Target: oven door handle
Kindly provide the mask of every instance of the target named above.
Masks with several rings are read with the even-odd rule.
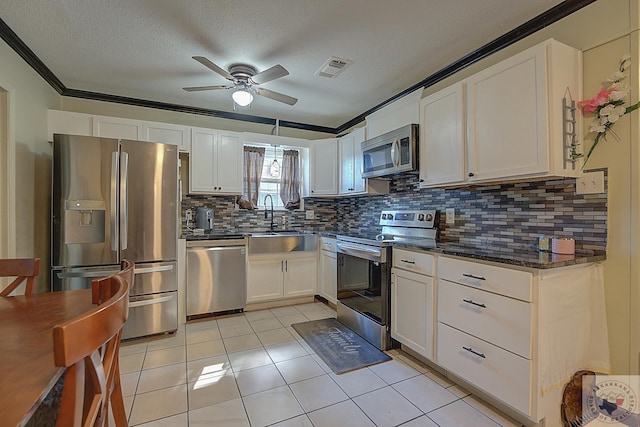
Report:
[[[336,248],[338,253],[352,256],[372,261],[383,262],[387,260],[383,259],[381,251],[377,248],[369,249],[360,245],[353,245],[346,243],[338,243]]]

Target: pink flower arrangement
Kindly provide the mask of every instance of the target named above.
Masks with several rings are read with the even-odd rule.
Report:
[[[628,96],[630,91],[628,86],[622,80],[626,79],[626,74],[630,66],[630,55],[626,54],[622,59],[618,70],[609,77],[602,88],[594,98],[589,99],[578,102],[578,107],[582,109],[583,114],[595,113],[596,117],[592,122],[589,129],[589,133],[595,133],[594,141],[586,155],[583,168],[601,139],[606,140],[607,133],[609,132],[617,139],[617,135],[613,132],[612,127],[619,119],[622,116],[640,108],[640,102],[625,108],[624,105]],[[575,158],[582,157],[582,154],[577,154]]]
[[[591,113],[597,110],[599,106],[606,104],[608,102],[610,93],[613,91],[613,88],[602,88],[594,98],[577,102],[579,107],[580,107],[584,113]]]

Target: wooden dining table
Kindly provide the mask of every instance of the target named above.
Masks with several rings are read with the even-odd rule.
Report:
[[[91,302],[91,290],[77,290],[72,291],[44,293],[27,296],[0,297],[0,424],[9,426],[24,425],[33,414],[63,373],[64,369],[54,365],[53,344],[53,327],[77,316],[95,307]]]

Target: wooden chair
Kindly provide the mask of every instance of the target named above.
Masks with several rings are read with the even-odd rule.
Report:
[[[128,303],[130,286],[126,278],[128,273],[124,271],[115,275],[92,281],[93,295],[100,295],[104,300],[101,304],[76,318],[55,327],[53,331],[54,345],[54,358],[56,366],[67,367],[59,413],[56,426],[109,426],[109,406],[111,405],[116,426],[127,426],[127,422],[120,385],[118,358],[120,341],[124,324],[128,316]]]
[[[0,259],[0,277],[17,277],[8,286],[0,292],[0,297],[8,297],[22,282],[26,281],[25,290],[25,295],[32,295],[35,278],[39,273],[40,258],[28,258],[26,259]]]
[[[130,291],[133,287],[134,281],[134,264],[127,260],[123,260],[121,263],[121,271],[116,274],[125,280],[129,285]],[[102,303],[112,296],[105,287],[96,286],[92,286],[92,304],[100,304]],[[102,294],[100,293],[106,291],[108,292]]]

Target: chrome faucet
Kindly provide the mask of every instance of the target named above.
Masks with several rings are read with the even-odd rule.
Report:
[[[265,218],[267,218],[267,207],[266,202],[267,198],[269,198],[271,203],[270,206],[270,215],[271,213],[270,222],[270,231],[273,231],[275,227],[274,222],[274,213],[273,200],[271,195],[267,194],[264,199],[265,211]]]

